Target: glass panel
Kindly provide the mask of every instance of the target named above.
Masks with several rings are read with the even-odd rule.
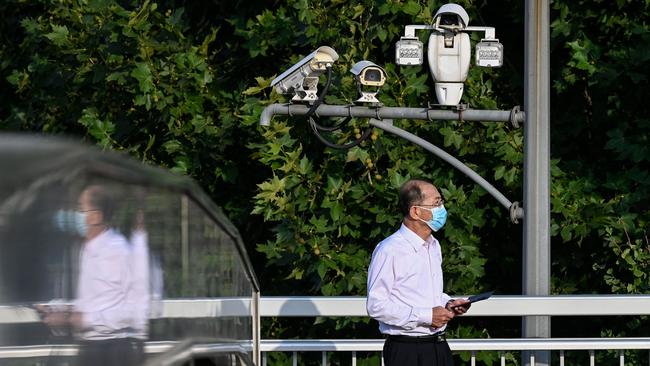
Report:
[[[69,364],[87,364],[99,357],[112,360],[111,364],[134,365],[144,363],[146,349],[159,351],[177,344],[211,343],[240,344],[250,351],[253,338],[252,297],[255,290],[254,279],[247,269],[248,258],[240,250],[240,240],[220,214],[200,205],[188,192],[186,186],[124,183],[138,179],[107,178],[102,169],[120,171],[114,166],[93,167],[93,161],[68,162],[69,170],[62,169],[55,149],[50,149],[46,155],[33,154],[20,164],[0,157],[0,170],[5,174],[13,167],[17,173],[10,179],[0,179],[0,348],[0,364]],[[19,357],[7,346],[25,351]],[[50,154],[57,164],[42,162]]]

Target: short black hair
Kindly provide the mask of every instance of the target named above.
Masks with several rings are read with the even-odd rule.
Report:
[[[404,217],[407,217],[409,214],[410,207],[420,204],[424,199],[424,197],[421,188],[420,188],[422,184],[427,184],[427,182],[422,180],[414,179],[406,182],[400,187],[399,194],[399,206],[400,210]]]
[[[113,222],[113,217],[116,210],[117,198],[110,188],[99,185],[92,185],[86,188],[89,192],[89,199],[92,206],[102,212],[104,223],[110,226]]]

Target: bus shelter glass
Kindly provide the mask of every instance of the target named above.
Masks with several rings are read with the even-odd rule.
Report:
[[[23,183],[19,186],[1,187],[0,200],[0,364],[88,365],[93,364],[140,365],[181,342],[239,344],[250,353],[253,336],[252,297],[255,289],[236,238],[224,228],[224,224],[187,194],[167,188],[121,183],[113,179],[85,175]]]

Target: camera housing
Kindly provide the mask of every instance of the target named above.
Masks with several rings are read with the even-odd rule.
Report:
[[[357,62],[351,69],[350,72],[354,74],[356,79],[359,84],[366,86],[373,86],[380,87],[384,85],[386,80],[386,74],[385,70],[381,67],[372,62],[367,60]]]
[[[455,33],[463,30],[469,25],[469,15],[463,7],[457,4],[449,3],[440,7],[434,16],[433,20],[434,22],[434,28],[439,31],[447,30],[452,31]]]
[[[381,104],[379,100],[376,97],[380,89],[386,82],[386,73],[383,68],[368,60],[362,60],[353,65],[349,72],[355,75],[355,79],[361,96],[356,102],[365,103]],[[374,87],[374,90],[369,90],[367,89]]]
[[[338,60],[339,56],[333,48],[326,46],[321,46],[272,81],[271,84],[279,94],[294,94],[292,101],[313,103],[318,97],[317,92],[318,80],[319,76],[325,72],[328,67],[332,67],[333,63]]]
[[[451,3],[441,6],[435,14],[432,23],[427,25],[406,25],[404,35],[396,44],[396,65],[422,65],[424,48],[415,33],[416,30],[428,30],[432,31],[429,37],[427,49],[427,57],[429,66],[435,85],[436,96],[439,104],[449,106],[455,106],[459,105],[464,89],[464,83],[468,75],[472,51],[468,32],[483,32],[485,36],[476,46],[475,60],[477,66],[486,67],[500,67],[503,63],[503,47],[496,38],[494,27],[474,26],[469,25],[470,18],[465,9],[458,4]]]
[[[468,28],[469,16],[463,7],[457,4],[449,3],[439,8],[434,17],[434,32],[430,35],[427,50],[429,67],[435,83],[435,90],[437,99],[440,104],[452,106],[459,104],[464,90],[464,83],[467,77],[471,58],[471,47],[469,35],[463,31]]]

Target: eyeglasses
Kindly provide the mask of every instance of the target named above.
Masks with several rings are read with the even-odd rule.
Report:
[[[444,199],[437,199],[434,204],[426,205],[425,204],[419,205],[413,205],[416,207],[439,207],[443,205],[444,203]]]
[[[76,211],[79,212],[84,213],[96,211],[101,211],[98,209],[90,209],[84,210],[78,207]]]

